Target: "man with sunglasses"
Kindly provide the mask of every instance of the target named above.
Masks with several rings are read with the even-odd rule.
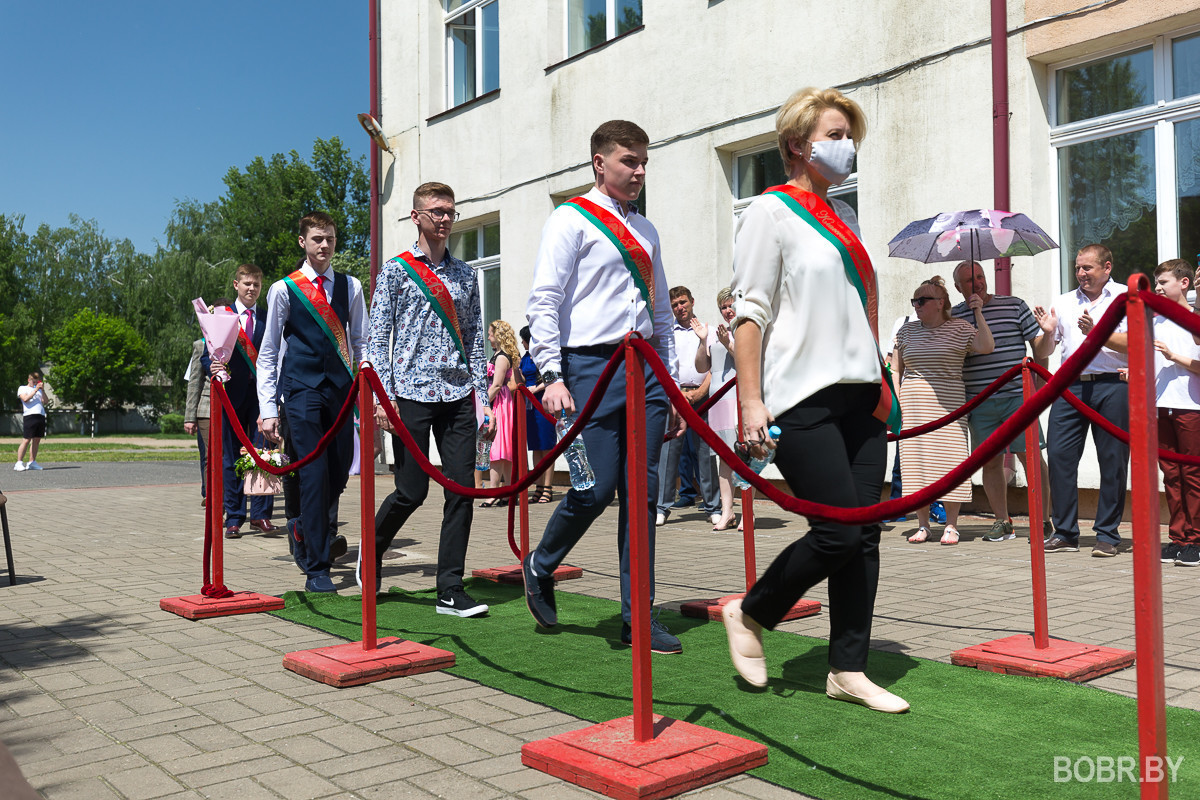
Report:
[[[369,357],[389,397],[394,411],[427,457],[431,431],[441,457],[443,473],[455,483],[472,486],[477,429],[474,396],[488,406],[486,367],[480,294],[474,268],[449,254],[447,244],[454,222],[459,218],[451,186],[430,182],[416,188],[410,217],[417,228],[417,240],[410,249],[389,260],[379,271],[370,312]],[[471,498],[446,489],[438,556],[436,613],[472,618],[488,612],[488,606],[469,597],[464,588],[465,557],[473,515]],[[382,557],[401,527],[427,497],[430,480],[397,435],[383,405],[376,405],[376,419],[384,430],[393,431],[395,490],[383,501],[376,515],[376,592],[381,588]],[[362,586],[361,553],[355,577]],[[495,436],[496,419],[489,420],[489,435]]]

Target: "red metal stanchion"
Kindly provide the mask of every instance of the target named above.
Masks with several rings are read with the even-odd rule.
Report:
[[[1043,511],[1040,442],[1038,434],[1038,421],[1025,430],[1027,497],[1032,575],[1032,594],[1035,648],[1040,650],[1049,648],[1047,590],[1043,533]],[[1035,392],[1032,372],[1029,368],[1029,359],[1024,360],[1022,372],[1022,380],[1024,401],[1028,402]]]
[[[972,667],[995,672],[1033,676],[1051,676],[1080,683],[1130,666],[1134,663],[1135,653],[1128,650],[1085,644],[1050,638],[1048,631],[1047,589],[1042,526],[1041,477],[1040,450],[1036,417],[1025,430],[1028,497],[1030,524],[1030,548],[1034,635],[1019,634],[968,647],[952,653],[951,662],[956,665]],[[1022,372],[1024,398],[1027,402],[1034,393],[1030,363],[1026,358]],[[1154,497],[1157,504],[1157,483]]]
[[[214,378],[211,382],[209,447],[205,518],[209,544],[204,570],[206,579],[211,565],[211,577],[200,594],[160,599],[160,609],[190,619],[199,619],[282,609],[285,605],[281,598],[254,592],[231,592],[224,586],[223,571],[223,509],[224,487],[223,450],[223,406],[221,399],[225,393],[222,383]]]
[[[1164,760],[1167,754],[1165,707],[1162,594],[1160,552],[1161,545],[1157,459],[1158,441],[1154,354],[1153,315],[1136,292],[1150,288],[1149,280],[1142,273],[1136,273],[1128,279],[1129,298],[1127,307],[1129,378],[1129,407],[1131,458],[1130,478],[1132,499],[1135,638],[1138,657],[1137,680],[1141,798],[1168,798],[1168,783]]]
[[[448,668],[455,664],[455,653],[395,637],[377,638],[375,581],[376,575],[374,508],[374,403],[371,388],[360,372],[357,383],[360,430],[360,488],[361,510],[360,550],[362,577],[362,641],[288,653],[282,661],[285,668],[316,681],[340,688]],[[385,396],[380,402],[390,402]]]
[[[626,386],[626,439],[628,542],[630,548],[631,620],[633,647],[633,715],[523,745],[522,763],[610,797],[651,798],[669,797],[766,764],[767,748],[761,744],[679,720],[653,715],[650,643],[649,515],[651,507],[647,487],[644,361],[627,337],[625,350]],[[661,447],[661,441],[654,441],[648,446]]]

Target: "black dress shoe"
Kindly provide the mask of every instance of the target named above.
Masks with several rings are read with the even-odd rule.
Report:
[[[348,549],[348,544],[346,538],[341,535],[335,535],[330,546],[330,556],[332,561],[336,561],[346,554]]]

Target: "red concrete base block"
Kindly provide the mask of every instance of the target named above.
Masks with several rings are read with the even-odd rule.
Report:
[[[744,597],[744,593],[725,595],[715,599],[698,600],[682,603],[680,609],[682,614],[689,617],[714,620],[721,620],[723,605],[732,600]],[[819,601],[801,599],[783,616],[783,621],[798,619],[814,615],[820,612],[822,606]]]
[[[478,569],[472,570],[472,577],[479,578],[501,583],[512,584],[523,584],[521,564],[508,566]],[[553,576],[556,582],[566,580],[581,578],[583,573],[581,568],[567,565],[562,565],[555,570]]]
[[[1084,682],[1132,666],[1136,652],[1094,645],[1088,645],[1049,638],[1049,648],[1035,649],[1032,636],[1022,634],[983,643],[954,652],[951,658],[952,664],[1001,673],[1040,677],[1054,677],[1075,682]]]
[[[283,667],[306,677],[339,688],[438,670],[453,666],[455,662],[454,653],[394,637],[378,639],[376,650],[364,650],[361,641],[286,654],[283,660]]]
[[[666,798],[715,782],[766,764],[768,752],[765,745],[682,721],[654,715],[654,738],[648,742],[634,742],[632,716],[620,718],[575,731],[528,743],[522,746],[522,763],[590,790],[615,798]]]
[[[194,595],[160,599],[160,609],[192,620],[212,617],[280,610],[284,608],[284,602],[282,598],[251,592],[235,592],[232,596],[224,598],[212,598],[201,595]]]

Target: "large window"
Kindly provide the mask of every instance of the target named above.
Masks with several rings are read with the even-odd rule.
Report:
[[[734,154],[733,187],[735,218],[757,196],[769,187],[787,182],[787,173],[777,147],[773,145]],[[830,188],[828,196],[848,203],[857,215],[858,208],[857,191],[857,164],[855,160],[854,171],[842,184]]]
[[[456,231],[450,235],[448,248],[451,255],[466,262],[476,269],[481,291],[482,320],[485,327],[500,318],[500,225],[498,221]],[[484,346],[489,360],[492,355],[491,346],[485,341]],[[521,326],[515,326],[518,331]]]
[[[1079,247],[1093,243],[1105,244],[1114,254],[1113,279],[1123,283],[1134,271],[1151,275],[1156,264],[1173,257],[1194,260],[1200,252],[1200,33],[1191,32],[1166,37],[1087,61],[1064,64],[1054,70],[1051,141],[1057,159],[1060,252],[1063,288],[1074,287],[1074,259]]]
[[[447,101],[448,106],[455,107],[499,87],[499,43],[498,0],[445,0]]]
[[[610,40],[642,25],[642,0],[566,0],[567,53],[569,57],[601,45]]]

